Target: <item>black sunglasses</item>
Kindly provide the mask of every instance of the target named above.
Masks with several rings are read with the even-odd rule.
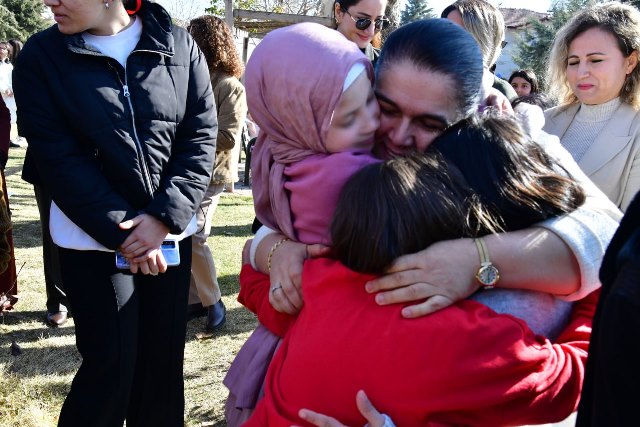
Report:
[[[390,22],[390,21],[385,18],[378,18],[372,21],[370,18],[359,18],[357,19],[351,15],[347,9],[341,8],[342,12],[346,13],[354,22],[357,29],[362,31],[368,29],[373,21],[375,28],[376,32],[386,28],[387,28]]]

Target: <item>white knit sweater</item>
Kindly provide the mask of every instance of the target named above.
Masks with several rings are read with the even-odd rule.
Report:
[[[612,100],[602,104],[594,105],[581,104],[579,109],[569,127],[561,138],[561,143],[572,155],[578,163],[614,114],[622,102],[618,96]]]

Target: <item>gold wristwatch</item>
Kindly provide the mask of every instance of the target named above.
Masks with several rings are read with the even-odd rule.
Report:
[[[480,266],[475,277],[485,290],[493,289],[498,281],[500,277],[498,269],[492,263],[489,258],[489,254],[484,241],[481,237],[473,240],[474,241],[478,250],[480,261]]]

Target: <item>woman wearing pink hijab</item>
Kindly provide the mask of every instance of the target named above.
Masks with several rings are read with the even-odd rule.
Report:
[[[288,238],[307,243],[329,243],[328,225],[344,182],[361,167],[374,161],[372,154],[374,134],[379,124],[379,109],[372,89],[373,69],[366,57],[354,46],[337,33],[316,24],[299,24],[270,33],[255,50],[248,64],[245,78],[249,108],[255,121],[261,129],[253,154],[252,167],[254,179],[252,184],[256,214],[262,224],[282,231]]]
[[[317,24],[303,23],[271,32],[254,51],[246,69],[245,79],[249,109],[261,130],[253,154],[252,164],[254,205],[258,220],[269,228],[281,230],[284,234],[283,242],[290,239],[310,244],[319,243],[330,244],[329,225],[343,185],[353,174],[366,165],[379,161],[372,154],[375,132],[379,125],[379,108],[372,89],[373,68],[370,62],[355,45],[336,32]],[[229,425],[235,425],[234,407],[253,407],[265,372],[279,339],[260,325],[238,355],[224,382],[231,391],[227,415]]]

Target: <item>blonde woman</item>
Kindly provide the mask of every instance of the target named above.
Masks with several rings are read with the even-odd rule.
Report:
[[[441,17],[448,19],[466,29],[473,37],[479,45],[483,59],[483,64],[486,70],[492,71],[505,44],[505,27],[504,18],[499,9],[484,0],[457,0],[442,11]],[[492,74],[485,72],[493,78],[492,87],[500,91],[512,102],[518,95],[508,82]]]
[[[571,19],[558,33],[551,50],[547,81],[550,82],[549,93],[560,101],[560,105],[545,112],[546,120],[544,131],[559,136],[563,146],[568,150],[585,173],[620,209],[625,210],[640,187],[640,70],[638,66],[638,51],[640,47],[640,12],[635,8],[615,1],[588,8]]]

